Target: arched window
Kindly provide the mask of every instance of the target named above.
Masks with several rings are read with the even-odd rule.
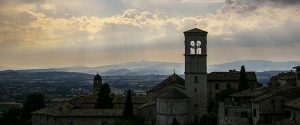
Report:
[[[197,47],[196,46],[195,42],[193,41],[191,41],[190,44],[190,54],[196,54]]]
[[[196,76],[194,76],[194,83],[198,83],[198,77]]]
[[[196,44],[197,50],[197,54],[202,54],[201,43],[201,41],[197,41]]]

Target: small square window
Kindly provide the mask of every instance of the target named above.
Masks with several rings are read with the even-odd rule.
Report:
[[[241,117],[243,118],[247,118],[248,117],[248,113],[246,112],[241,112]]]

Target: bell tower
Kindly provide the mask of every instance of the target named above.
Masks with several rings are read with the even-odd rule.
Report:
[[[207,104],[208,106],[207,97],[207,36],[208,32],[202,30],[197,28],[195,28],[184,32],[185,39],[184,44],[185,42],[185,55],[184,53],[185,59],[185,85],[186,93],[189,99],[188,100],[188,117],[189,122],[198,122],[203,115],[207,114]]]
[[[94,76],[93,87],[93,95],[96,96],[100,90],[100,89],[102,85],[102,77],[97,73],[98,74]]]

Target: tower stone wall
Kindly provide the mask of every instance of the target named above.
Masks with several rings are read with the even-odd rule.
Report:
[[[191,30],[184,32],[185,38],[185,42],[184,40],[185,46],[185,85],[186,93],[188,97],[188,121],[191,122],[195,122],[199,121],[202,116],[206,114],[207,114],[207,107],[208,103],[207,102],[207,32],[196,28]]]

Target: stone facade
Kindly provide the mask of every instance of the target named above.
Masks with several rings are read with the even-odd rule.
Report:
[[[188,103],[188,99],[186,95],[174,89],[173,90],[169,90],[164,93],[160,95],[156,98],[156,125],[167,125],[172,124],[172,123],[175,118],[177,122],[182,125],[188,123],[187,121],[188,113],[187,115]]]
[[[272,77],[271,78],[271,82],[270,87],[272,87],[274,89],[286,89],[290,88],[297,87],[296,77],[296,73],[292,71],[288,72],[284,72]]]
[[[291,121],[293,121],[289,123],[296,125],[300,125],[300,98],[299,98],[292,100],[286,103],[285,105],[285,109],[290,112],[290,116],[288,120]]]
[[[247,125],[251,124],[255,125],[258,119],[258,113],[259,111],[258,106],[252,103],[251,100],[258,96],[262,95],[268,91],[262,88],[257,88],[254,90],[247,90],[232,94],[223,102],[219,103],[218,116],[218,124],[221,125]]]
[[[95,109],[96,100],[96,96],[92,95],[85,95],[83,96],[78,96],[73,99],[66,102],[58,103],[58,104],[41,109],[32,113],[32,121],[33,125],[88,125],[108,125],[121,119],[125,105],[125,98],[127,97],[121,96],[115,96],[113,100],[114,108],[112,109]],[[137,108],[141,105],[147,102],[145,97],[134,96],[133,98],[132,96],[134,114],[138,115]]]
[[[222,91],[227,89],[232,88],[236,90],[238,90],[239,86],[239,82],[240,72],[235,70],[229,70],[229,72],[212,72],[208,74],[208,94],[208,100],[213,101],[215,101],[216,97],[217,94]],[[246,76],[248,79],[250,85],[253,86],[258,86],[258,84],[255,72],[246,72]]]
[[[207,114],[207,104],[208,106],[207,97],[207,36],[208,32],[195,28],[196,29],[189,30],[185,32],[184,31],[185,39],[185,55],[185,92],[188,97],[188,121],[190,122],[194,122],[200,120],[200,119],[203,115]]]
[[[300,66],[295,67],[293,68],[296,69],[296,75],[297,87],[300,87]]]
[[[295,87],[293,88],[287,89],[275,90],[271,88],[260,88],[250,89],[236,93],[232,94],[226,99],[224,103],[219,103],[218,116],[218,125],[236,125],[240,124],[263,125],[280,125],[281,122],[289,117],[291,115],[287,111],[284,106],[287,102],[296,98],[300,97],[300,87]]]

